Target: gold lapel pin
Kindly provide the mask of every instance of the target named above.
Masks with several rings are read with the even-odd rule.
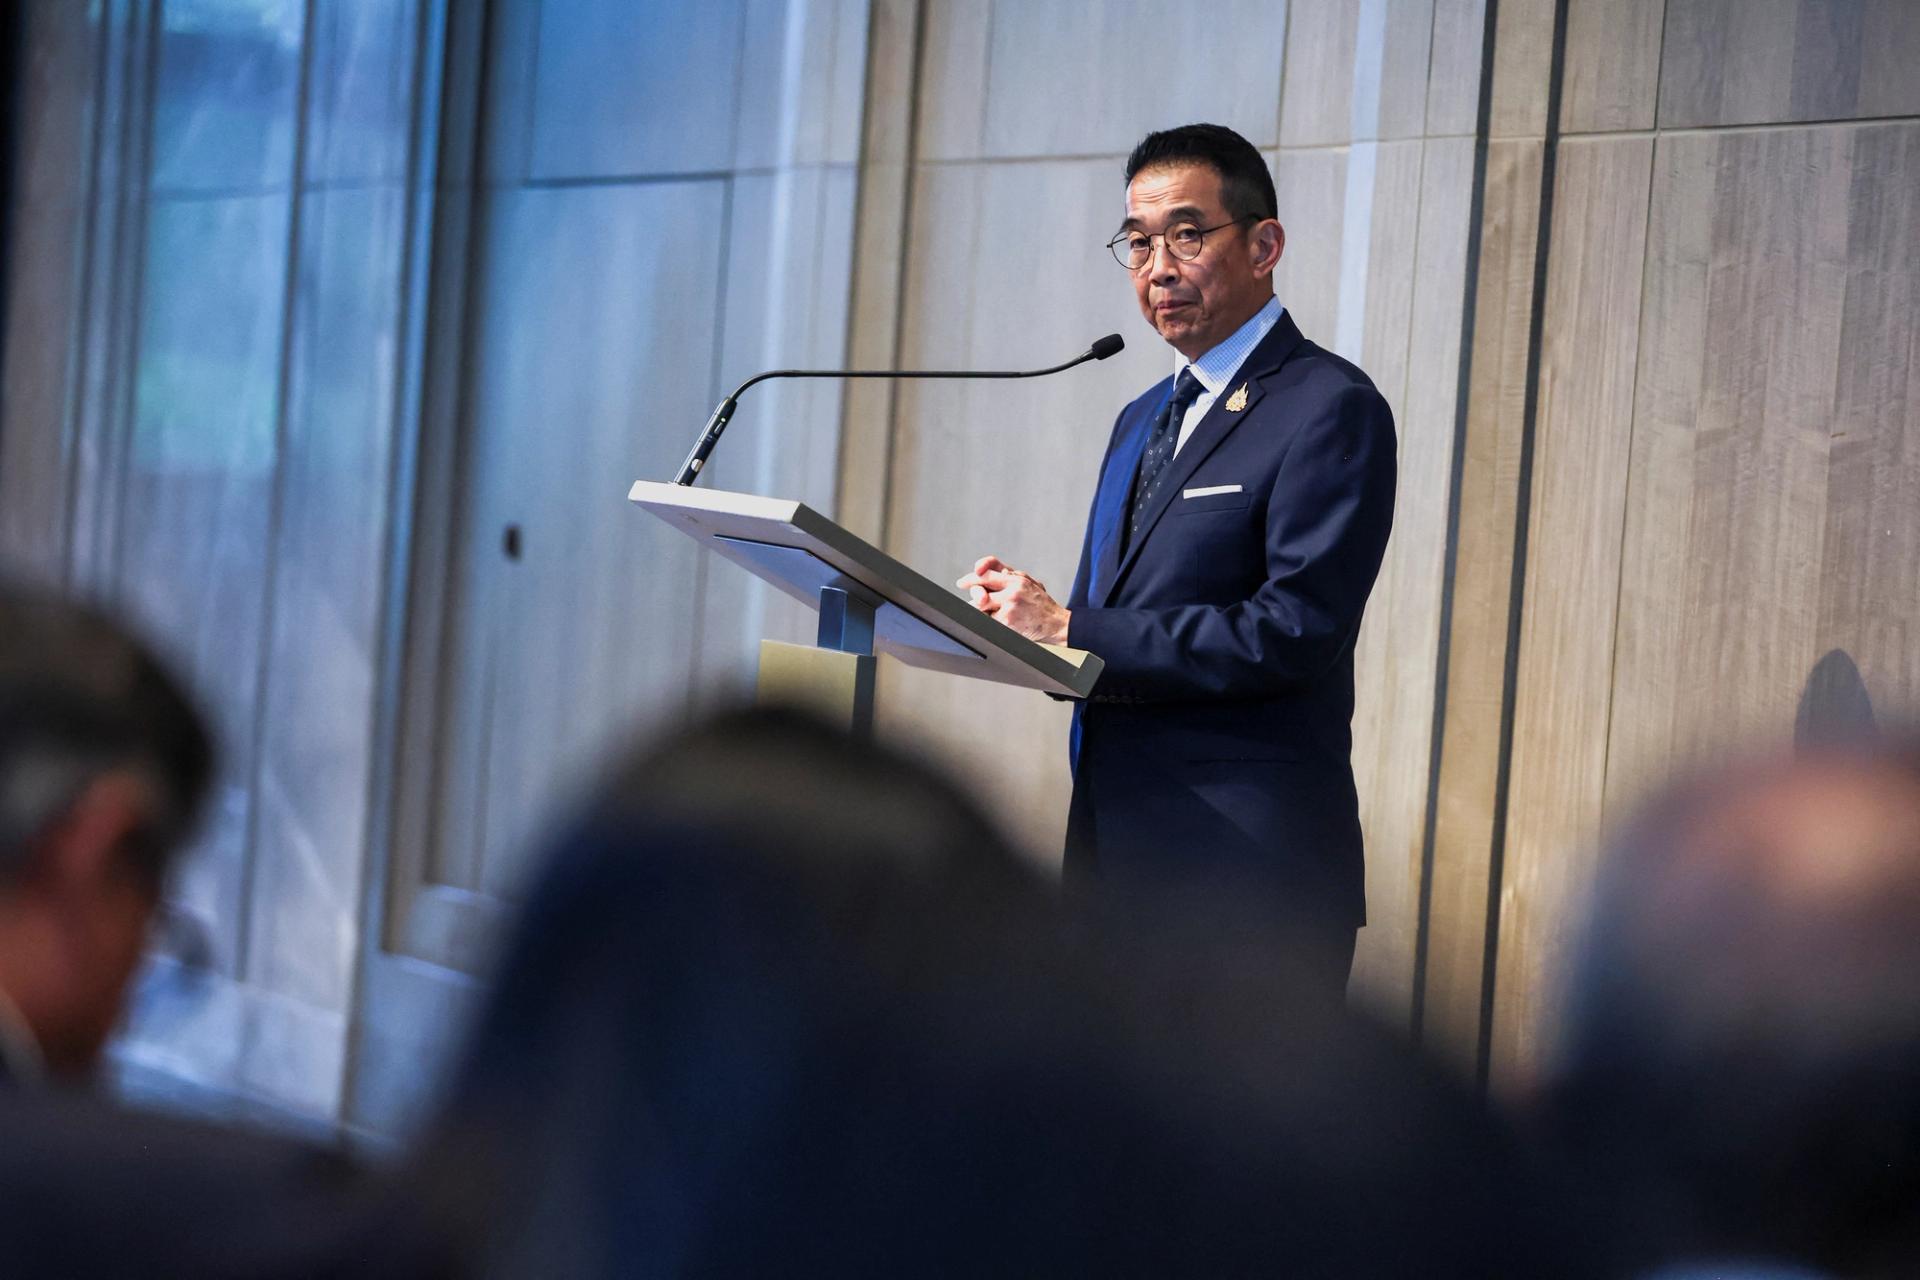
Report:
[[[1248,396],[1248,386],[1244,382],[1227,400],[1225,406],[1226,411],[1233,413],[1238,413],[1246,407]]]

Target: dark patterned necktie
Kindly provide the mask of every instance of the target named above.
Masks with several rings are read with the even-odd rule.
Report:
[[[1188,409],[1203,389],[1189,367],[1181,371],[1171,396],[1154,420],[1138,470],[1129,511],[1127,546],[1139,536],[1141,520],[1154,499],[1167,465],[1172,459],[1178,441],[1182,421]]]

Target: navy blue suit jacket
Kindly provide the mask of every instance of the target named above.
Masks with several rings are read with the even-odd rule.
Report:
[[[1396,445],[1390,408],[1363,372],[1305,339],[1285,312],[1176,454],[1137,538],[1123,548],[1123,532],[1133,481],[1151,422],[1171,391],[1170,377],[1121,410],[1108,445],[1072,593],[1068,644],[1096,653],[1107,664],[1089,700],[1076,708],[1073,731],[1074,792],[1068,827],[1067,877],[1121,885],[1221,880],[1275,894],[1331,926],[1364,923],[1362,841],[1351,762],[1354,641],[1388,539],[1395,493]],[[1227,407],[1244,383],[1246,402],[1236,413]],[[1228,486],[1230,491],[1187,497],[1186,491]]]

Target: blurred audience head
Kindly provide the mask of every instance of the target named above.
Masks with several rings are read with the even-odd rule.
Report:
[[[0,1078],[82,1076],[92,1067],[118,1018],[169,868],[208,787],[213,749],[199,716],[152,654],[115,621],[92,609],[34,589],[0,585]]]
[[[725,717],[625,759],[538,876],[443,1113],[424,1144],[421,1165],[488,1274],[1281,1274],[1468,1276],[1549,1273],[1503,1262],[1539,1256],[1510,1152],[1477,1108],[1321,997],[1299,998],[1256,924],[1216,918],[1211,928],[1070,914],[957,788],[929,766],[798,717],[753,711]]]
[[[1777,1259],[1851,1276],[1920,1275],[1920,749],[1821,745],[1794,759],[1733,768],[1670,794],[1622,833],[1601,872],[1585,944],[1573,976],[1567,1024],[1550,1072],[1547,1114],[1622,1237],[1645,1264],[1681,1257]]]

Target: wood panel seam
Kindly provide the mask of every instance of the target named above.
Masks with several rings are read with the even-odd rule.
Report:
[[[1499,0],[1487,0],[1483,19],[1481,73],[1478,94],[1473,173],[1470,182],[1468,235],[1463,272],[1463,292],[1453,448],[1451,460],[1434,678],[1435,692],[1431,718],[1427,791],[1423,820],[1420,881],[1416,892],[1415,945],[1408,1030],[1417,1043],[1423,1037],[1431,932],[1432,900],[1451,655],[1451,642],[1471,402],[1471,377],[1477,320],[1478,283],[1481,262],[1493,86],[1493,52]]]
[[[927,0],[916,0],[912,51],[910,57],[911,79],[907,94],[908,110],[902,159],[901,202],[897,220],[899,230],[890,351],[891,363],[897,368],[907,329],[906,291],[912,263],[912,229],[915,212],[922,98],[925,81],[924,62],[927,55]],[[880,489],[874,532],[877,544],[886,545],[893,506],[893,470],[898,436],[900,405],[897,383],[886,384],[886,416],[879,469]],[[844,456],[837,472],[844,473]],[[849,306],[849,326],[854,310]],[[871,110],[871,94],[866,105]]]
[[[1602,728],[1600,782],[1603,795],[1611,765],[1612,728],[1619,661],[1622,607],[1627,557],[1624,551],[1631,508],[1634,471],[1630,464],[1638,421],[1639,386],[1643,367],[1638,357],[1639,336],[1636,334],[1633,377],[1628,399],[1629,411],[1627,450],[1629,462],[1624,479],[1616,544],[1623,548],[1617,567],[1614,600],[1614,625],[1608,657],[1607,706]],[[1642,243],[1650,246],[1651,220],[1659,148],[1657,131],[1655,141],[1648,149],[1647,202],[1643,210]],[[1654,255],[1649,248],[1643,248],[1641,285],[1635,312],[1635,326],[1644,326],[1648,282]]]
[[[1508,629],[1489,865],[1476,1083],[1485,1090],[1490,1072],[1502,895],[1520,659],[1544,321],[1565,60],[1566,29],[1569,0],[1556,0],[1534,259],[1534,277],[1516,495],[1515,530],[1510,581]]]

